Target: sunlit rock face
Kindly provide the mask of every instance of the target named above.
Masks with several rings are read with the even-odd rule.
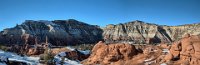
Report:
[[[68,19],[70,20],[56,20],[52,21],[40,20],[36,21],[32,20],[27,20],[23,23],[12,28],[4,29],[4,30],[0,32],[0,41],[3,43],[14,44],[12,43],[17,44],[24,43],[27,38],[29,44],[35,43],[34,38],[38,37],[37,38],[39,42],[44,42],[46,35],[48,38],[50,43],[54,45],[73,45],[83,43],[93,43],[98,42],[98,41],[103,39],[107,43],[128,43],[132,44],[145,43],[162,43],[160,42],[169,43],[180,39],[184,36],[183,35],[188,33],[192,35],[199,35],[200,33],[200,24],[191,24],[176,26],[169,26],[146,23],[138,20],[130,22],[117,24],[117,25],[110,24],[103,28],[101,28],[95,25],[91,25],[72,19]],[[28,38],[23,37],[28,34],[29,34]]]
[[[140,45],[133,45],[125,43],[115,44],[105,44],[105,43],[100,41],[100,42],[95,45],[92,50],[91,53],[90,57],[84,61],[82,61],[82,64],[87,65],[94,65],[98,64],[103,65],[159,65],[163,64],[172,65],[199,65],[200,63],[200,35],[194,35],[186,34],[183,38],[179,40],[172,43],[172,45],[166,45],[162,44],[158,45],[146,45],[143,47],[141,47],[139,48]],[[139,50],[140,48],[143,53],[139,52]],[[137,46],[138,48],[135,47]]]
[[[200,46],[199,48],[200,44],[200,36],[198,35],[192,35],[186,34],[183,38],[178,41],[174,42],[173,43],[171,46],[170,50],[169,48],[169,52],[165,57],[165,61],[174,61],[172,62],[168,62],[171,63],[171,65],[199,65],[200,63],[200,54],[199,50],[200,52]]]
[[[111,44],[107,45],[101,41],[97,43],[93,48],[91,53],[92,53],[90,57],[86,60],[82,62],[85,65],[94,65],[98,64],[103,65],[108,65],[112,63],[115,64],[119,64],[117,63],[121,64],[121,62],[127,60],[127,61],[131,59],[132,57],[133,56],[137,54],[137,50],[136,50],[135,46],[128,44]]]
[[[200,56],[200,47],[199,49],[200,43],[200,36],[187,36],[189,37],[184,37],[184,38],[180,40],[181,45],[180,58],[181,59],[185,61],[190,62],[190,64],[195,64],[196,65],[200,64],[200,59],[199,61],[200,57],[199,54]]]
[[[39,42],[44,42],[46,36],[48,37],[48,41],[54,45],[72,45],[84,43],[94,43],[102,39],[102,37],[101,35],[103,31],[97,26],[95,25],[91,25],[81,22],[78,21],[73,19],[68,19],[70,20],[56,20],[52,21],[40,20],[36,21],[32,20],[27,20],[23,23],[12,28],[4,29],[1,33],[0,40],[3,44],[5,42],[9,44],[20,44],[25,42],[23,36],[29,34],[28,38],[25,39],[28,39],[28,43],[31,44],[35,43],[34,40],[34,38],[38,37],[37,38]]]
[[[103,35],[105,37],[103,37],[106,42],[109,43],[121,42],[134,44],[135,43],[158,43],[162,42],[169,43],[173,41],[178,40],[183,37],[184,34],[188,33],[193,35],[197,35],[200,34],[200,24],[192,24],[176,26],[169,26],[159,25],[148,23],[147,23],[140,21],[136,21],[120,24],[114,25],[112,24],[108,25],[104,28],[102,29],[104,30]]]

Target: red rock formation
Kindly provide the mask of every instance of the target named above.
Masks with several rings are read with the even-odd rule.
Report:
[[[138,54],[136,49],[135,46],[128,44],[110,44],[108,45],[104,43],[101,41],[97,43],[94,47],[92,51],[92,52],[91,56],[85,61],[81,63],[88,65],[89,64],[104,64],[102,65],[107,64],[115,64],[119,65],[124,63],[122,62],[128,61],[132,59],[134,55]]]
[[[69,52],[70,50],[66,48],[53,48],[52,50],[51,48],[51,52],[54,56],[55,55],[61,52]]]
[[[170,49],[172,47],[168,44],[164,43],[160,43],[158,46],[165,49]]]
[[[81,62],[82,64],[87,65],[94,65],[98,64],[103,65],[138,65],[151,64],[155,65],[153,64],[160,64],[157,62],[160,62],[161,57],[160,57],[162,52],[160,48],[156,46],[154,46],[148,45],[143,48],[145,49],[141,48],[143,51],[143,53],[138,52],[138,48],[137,50],[134,45],[128,44],[124,44],[120,43],[116,44],[106,44],[101,41],[99,42],[94,46],[91,54],[89,58],[84,61]]]
[[[200,37],[199,35],[193,36],[195,35],[186,34],[182,39],[178,41],[173,43],[171,47],[170,52],[169,54],[165,56],[165,59],[166,61],[169,60],[167,61],[171,60],[175,62],[172,64],[178,64],[189,65],[187,64],[192,65],[199,65],[200,63]]]
[[[38,54],[38,50],[34,48],[29,48],[31,49],[28,49],[27,55],[34,55]]]
[[[170,53],[175,57],[178,57],[180,53],[181,49],[181,45],[180,47],[181,43],[179,41],[174,43],[173,43],[170,49]]]

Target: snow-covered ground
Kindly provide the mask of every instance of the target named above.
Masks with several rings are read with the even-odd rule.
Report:
[[[1,57],[5,57],[8,58],[9,61],[13,61],[24,62],[31,65],[37,65],[39,62],[39,57],[35,57],[21,56],[11,52],[7,52],[0,50],[0,55]],[[1,65],[1,64],[0,63],[0,65]]]
[[[6,65],[8,64],[2,63],[0,61],[0,65]]]
[[[161,63],[163,64],[159,64],[162,65],[168,65],[165,63]]]
[[[162,49],[162,52],[167,53],[169,53],[169,50],[167,49]]]
[[[15,54],[17,53],[7,52],[0,50],[0,57],[4,57],[8,58],[9,61],[13,61],[24,62],[31,65],[39,65],[39,57],[34,57],[22,56]],[[77,60],[70,60],[66,58],[64,58],[64,65],[83,65],[79,63],[81,62]],[[55,60],[57,64],[55,65],[61,65],[58,63],[62,60],[63,55],[64,56],[67,55],[63,53],[65,52],[63,52],[59,53],[59,54],[54,57],[54,61]],[[90,51],[88,50],[84,51],[78,50],[84,54],[89,54]],[[75,50],[75,49],[71,47],[66,47],[71,50]],[[5,63],[1,62],[0,61],[0,65],[7,65]],[[6,60],[1,58],[0,58],[2,60]],[[58,55],[59,55],[60,55],[59,57]],[[62,57],[61,57],[60,56],[62,56]]]

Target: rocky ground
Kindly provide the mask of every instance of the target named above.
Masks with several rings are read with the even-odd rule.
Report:
[[[153,65],[198,65],[200,64],[199,59],[199,52],[198,50],[200,49],[199,44],[200,46],[200,36],[195,36],[191,35],[191,36],[188,34],[189,35],[185,35],[185,37],[178,41],[172,43],[172,45],[167,45],[169,44],[162,43],[158,45],[147,45],[136,48],[136,46],[129,44],[125,43],[117,44],[105,44],[105,43],[101,41],[95,45],[93,49],[89,58],[81,62],[82,64],[87,65],[94,65],[98,64],[103,65],[150,65],[148,64]]]

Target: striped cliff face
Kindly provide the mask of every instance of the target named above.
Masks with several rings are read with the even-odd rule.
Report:
[[[73,45],[87,43],[85,44],[94,43],[102,39],[101,36],[102,32],[103,32],[99,27],[95,25],[91,25],[81,22],[78,21],[73,19],[68,19],[70,20],[57,20],[51,21],[41,20],[35,21],[31,20],[27,20],[23,23],[12,28],[4,29],[1,33],[0,39],[2,43],[5,42],[9,44],[19,44],[24,43],[24,39],[20,38],[23,36],[29,34],[27,35],[31,35],[27,38],[29,38],[28,43],[32,44],[34,43],[34,39],[30,39],[37,37],[39,42],[45,42],[45,37],[47,36],[49,40],[49,42],[53,44],[54,45]]]
[[[106,42],[110,43],[114,42],[127,43],[137,44],[138,43],[158,43],[162,42],[171,43],[172,41],[179,40],[184,35],[190,33],[188,34],[195,35],[199,35],[200,33],[200,24],[192,24],[176,26],[166,26],[153,24],[147,23],[140,21],[135,21],[126,23],[114,25],[108,25],[104,28],[103,29],[103,37]]]
[[[110,43],[117,43],[115,42],[124,43],[136,44],[141,43],[162,43],[160,42],[170,43],[177,40],[181,39],[183,35],[188,34],[195,35],[199,35],[200,33],[200,24],[191,24],[176,26],[167,26],[154,24],[142,22],[143,21],[134,21],[125,23],[121,23],[116,25],[107,25],[106,27],[102,28],[99,27],[95,25],[91,25],[72,19],[68,19],[70,20],[57,20],[51,21],[41,20],[35,21],[31,20],[27,20],[23,23],[12,28],[4,29],[0,34],[0,41],[1,43],[14,44],[23,44],[25,41],[23,37],[24,36],[28,34],[29,35],[28,39],[28,43],[30,44],[34,44],[34,38],[36,38],[37,37],[39,42],[44,42],[47,35],[48,39],[51,44],[59,46],[64,45],[72,45],[89,43],[95,43],[99,41],[104,39],[105,42]]]

